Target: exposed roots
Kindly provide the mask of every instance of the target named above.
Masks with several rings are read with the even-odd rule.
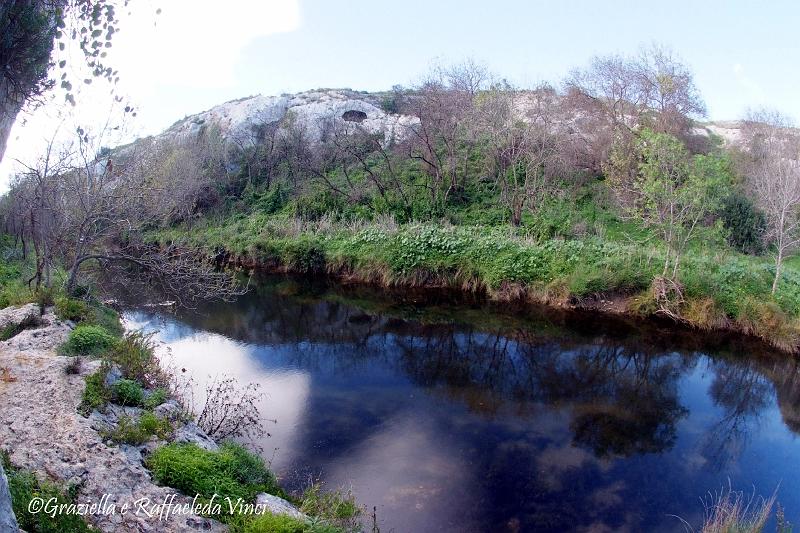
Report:
[[[680,313],[680,308],[685,302],[683,291],[683,285],[675,280],[659,276],[654,279],[651,288],[653,298],[657,306],[657,314],[667,316],[677,321],[684,322],[685,320]]]

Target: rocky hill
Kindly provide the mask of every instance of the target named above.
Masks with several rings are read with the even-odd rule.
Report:
[[[343,89],[308,91],[292,95],[270,96],[252,96],[224,103],[208,110],[185,118],[172,125],[162,135],[173,137],[196,135],[203,127],[216,126],[223,135],[230,138],[245,136],[252,130],[261,126],[279,123],[285,126],[290,123],[302,130],[308,140],[318,141],[326,124],[331,123],[356,123],[370,133],[383,135],[385,142],[389,143],[406,135],[409,128],[419,123],[419,118],[411,116],[386,112],[381,106],[380,95]]]
[[[307,140],[314,142],[319,141],[326,126],[350,123],[357,124],[369,133],[382,135],[386,144],[403,139],[421,121],[416,116],[391,112],[386,109],[391,93],[372,93],[347,89],[317,89],[294,94],[285,94],[278,96],[249,96],[218,105],[210,109],[181,119],[155,138],[162,139],[185,138],[197,135],[202,131],[214,127],[224,137],[231,139],[244,138],[261,126],[278,125],[284,129],[290,125],[301,130]],[[694,132],[699,137],[718,136],[727,145],[737,144],[742,138],[742,123],[738,121],[697,122]],[[566,126],[573,133],[581,132],[585,136],[592,137],[595,132],[581,131],[594,125],[586,123],[580,114],[559,109],[556,114],[563,114],[554,122]],[[520,97],[518,113],[523,120],[530,120],[532,111],[541,107],[543,100],[532,91]],[[560,107],[556,98],[550,95],[546,104]]]

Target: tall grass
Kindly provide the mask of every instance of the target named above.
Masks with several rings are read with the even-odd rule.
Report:
[[[741,492],[732,490],[729,486],[710,496],[706,506],[705,518],[702,529],[702,533],[762,533],[776,503],[777,491],[766,499],[754,493],[748,496]],[[790,530],[785,529],[786,524],[779,524],[779,533]]]

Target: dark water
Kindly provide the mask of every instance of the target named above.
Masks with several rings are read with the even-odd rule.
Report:
[[[376,508],[382,531],[685,531],[680,517],[698,530],[710,492],[726,487],[768,495],[776,489],[790,522],[800,523],[800,376],[796,362],[757,347],[718,337],[698,338],[688,332],[668,333],[666,326],[632,325],[573,314],[520,313],[469,306],[417,305],[411,297],[330,288],[293,280],[267,280],[239,302],[172,314],[151,310],[128,313],[132,325],[160,330],[159,337],[169,344],[176,364],[185,367],[202,383],[208,375],[224,373],[261,384],[267,396],[261,406],[271,436],[259,442],[288,487],[301,487],[311,474],[334,486],[351,486],[361,504]]]

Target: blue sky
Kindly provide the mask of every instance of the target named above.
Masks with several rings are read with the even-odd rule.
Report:
[[[347,1],[301,0],[294,8],[288,31],[250,36],[230,59],[232,78],[223,86],[214,86],[214,66],[207,69],[207,79],[188,79],[186,87],[165,84],[139,104],[144,121],[159,129],[185,114],[196,112],[226,100],[251,94],[275,94],[321,87],[346,87],[369,90],[386,89],[397,83],[411,85],[437,60],[447,62],[472,57],[518,85],[530,85],[542,80],[559,81],[574,67],[585,65],[593,55],[619,52],[635,53],[640,46],[655,42],[671,47],[692,69],[712,119],[736,119],[750,107],[769,105],[800,118],[800,99],[796,96],[800,81],[800,41],[796,38],[800,17],[800,2],[710,1],[633,2],[629,1],[568,1],[564,2],[505,0],[486,1],[462,0]],[[247,14],[246,2],[226,2],[210,8],[215,12],[223,4]],[[288,16],[284,12],[263,13],[274,19]],[[205,39],[215,40],[213,27]],[[163,1],[164,10],[170,10],[170,0]]]
[[[437,61],[447,63],[471,57],[518,85],[532,85],[543,80],[558,82],[573,68],[586,65],[592,56],[613,53],[635,53],[640,46],[656,42],[670,47],[690,66],[713,120],[740,118],[749,107],[770,106],[800,120],[800,41],[796,37],[800,21],[800,2],[780,1],[591,1],[359,0],[136,0],[115,41],[112,56],[123,77],[120,88],[138,107],[139,114],[128,135],[154,134],[180,118],[228,100],[252,94],[277,94],[322,87],[347,87],[366,90],[388,89],[395,84],[412,85]],[[25,158],[54,121],[41,110],[13,131],[7,156]],[[101,102],[103,88],[95,84],[85,89],[76,110],[83,120],[108,112]],[[0,169],[0,180],[11,171],[6,160]]]

